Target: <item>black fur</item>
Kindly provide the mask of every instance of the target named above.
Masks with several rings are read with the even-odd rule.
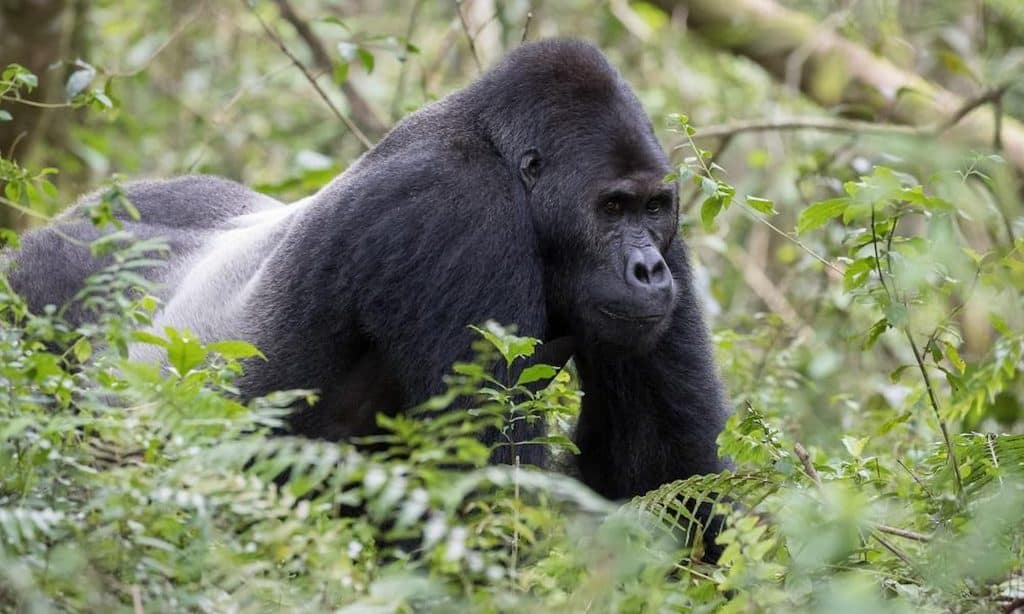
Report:
[[[372,432],[374,411],[413,406],[444,390],[442,377],[455,361],[470,359],[471,325],[493,319],[551,343],[550,362],[575,355],[585,393],[577,436],[581,479],[610,499],[635,496],[670,480],[723,469],[714,443],[727,415],[682,240],[676,236],[678,217],[676,186],[662,182],[671,169],[632,90],[592,45],[570,41],[548,41],[523,46],[472,85],[408,117],[350,169],[292,213],[247,234],[225,234],[240,214],[284,211],[272,201],[228,180],[200,177],[131,184],[125,190],[144,218],[128,227],[139,236],[168,236],[173,252],[167,273],[161,273],[170,324],[187,325],[203,335],[242,338],[257,344],[269,361],[251,363],[239,385],[247,397],[289,388],[319,388],[322,402],[297,413],[292,428],[306,435],[336,439]],[[97,264],[50,229],[26,235],[10,279],[34,309],[68,300]],[[228,263],[198,264],[206,249],[227,254],[243,235],[256,247]],[[65,233],[91,239],[95,232],[72,211],[58,225]],[[515,435],[520,439],[536,435],[536,426]],[[530,455],[523,462],[543,462],[541,455]]]

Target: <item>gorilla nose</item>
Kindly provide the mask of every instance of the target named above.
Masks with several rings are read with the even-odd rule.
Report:
[[[652,291],[661,290],[672,286],[672,279],[667,266],[660,252],[652,246],[647,246],[640,248],[635,248],[631,251],[627,261],[626,270],[626,280],[630,285],[640,289]]]

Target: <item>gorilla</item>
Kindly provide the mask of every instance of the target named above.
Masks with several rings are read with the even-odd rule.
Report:
[[[671,167],[633,90],[595,47],[580,41],[554,40],[522,45],[475,83],[410,115],[347,170],[314,195],[288,206],[226,179],[198,176],[127,184],[123,190],[141,214],[141,221],[125,220],[125,228],[138,237],[164,237],[171,250],[167,266],[146,274],[162,288],[153,328],[187,328],[203,340],[244,339],[259,347],[267,359],[248,362],[238,385],[246,399],[281,389],[317,389],[320,402],[295,411],[289,428],[307,436],[338,440],[374,433],[376,412],[413,407],[444,391],[443,377],[454,362],[472,359],[470,326],[492,319],[544,342],[534,360],[559,365],[574,356],[584,394],[576,432],[578,475],[593,490],[613,500],[638,495],[673,480],[724,469],[715,444],[727,413],[678,224],[677,185],[665,180]],[[86,278],[104,264],[66,236],[90,241],[99,235],[83,213],[93,196],[64,214],[54,225],[25,235],[8,277],[33,310],[71,300]],[[523,463],[543,464],[542,446],[518,446]],[[543,424],[520,425],[512,440],[525,441],[542,434]],[[137,360],[161,360],[151,345],[131,349]],[[90,313],[72,308],[71,322],[87,321]],[[511,461],[498,450],[495,462]]]

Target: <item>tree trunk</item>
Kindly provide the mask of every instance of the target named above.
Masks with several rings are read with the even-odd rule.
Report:
[[[37,101],[51,101],[61,90],[61,81],[46,73],[50,66],[61,59],[65,42],[66,0],[0,0],[0,70],[12,63],[17,63],[39,76],[39,87],[25,97]],[[42,134],[41,125],[46,109],[15,103],[2,103],[0,106],[11,113],[14,120],[0,123],[0,156],[16,160],[24,160],[33,144]],[[23,225],[22,216],[0,205],[0,227],[19,227]]]

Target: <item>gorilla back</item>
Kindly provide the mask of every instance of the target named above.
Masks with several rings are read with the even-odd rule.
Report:
[[[287,206],[226,180],[198,177],[132,184],[125,190],[143,218],[127,227],[140,236],[167,236],[173,251],[160,278],[164,301],[154,325],[188,328],[207,341],[234,337],[255,343],[268,359],[248,364],[239,386],[247,398],[280,389],[319,389],[321,402],[295,413],[291,427],[300,434],[337,439],[373,432],[375,412],[413,406],[444,390],[442,377],[453,362],[471,358],[469,325],[492,319],[545,341],[545,362],[563,361],[574,353],[585,393],[576,435],[580,474],[588,485],[612,499],[633,496],[671,480],[722,469],[714,442],[727,416],[682,239],[676,236],[678,213],[676,186],[664,181],[670,166],[633,91],[593,46],[576,41],[548,41],[521,46],[477,82],[403,120],[375,147],[319,193]],[[94,237],[78,206],[51,227],[26,235],[10,279],[34,309],[67,301],[97,264],[61,236]],[[520,441],[538,435],[534,425],[513,434]],[[528,453],[523,462],[541,462],[542,455]]]

